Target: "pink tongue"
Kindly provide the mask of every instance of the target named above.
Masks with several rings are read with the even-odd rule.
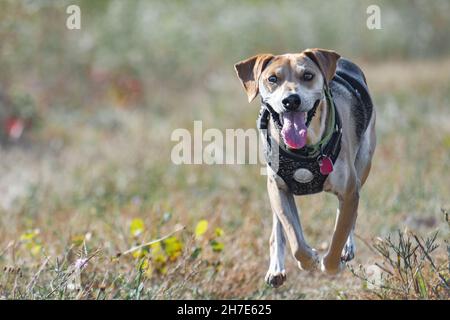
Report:
[[[287,146],[292,149],[300,149],[306,145],[307,132],[307,128],[305,124],[305,116],[304,112],[284,112],[283,115],[283,125],[281,133],[284,141]]]

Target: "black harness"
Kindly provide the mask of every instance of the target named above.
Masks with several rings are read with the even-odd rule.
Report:
[[[277,132],[281,132],[281,124],[278,113],[276,113],[270,105],[263,101],[257,123],[258,128],[267,141],[265,153],[266,161],[271,168],[283,179],[292,193],[296,195],[304,195],[317,193],[323,191],[323,185],[328,175],[321,173],[320,166],[323,160],[327,157],[334,164],[339,154],[341,146],[342,128],[342,123],[329,90],[328,87],[324,89],[328,104],[334,111],[333,130],[330,137],[321,141],[315,146],[306,146],[298,150],[289,150],[280,137],[280,144],[271,136],[267,126],[271,116],[277,128]],[[308,181],[300,182],[294,178],[294,174],[299,169],[304,169],[309,177]],[[308,112],[306,124],[308,126],[315,113],[317,107],[320,103],[316,103],[312,110]]]
[[[263,101],[257,122],[257,126],[260,131],[267,141],[265,153],[266,161],[275,173],[282,178],[288,187],[291,193],[298,195],[305,195],[317,193],[323,191],[323,185],[330,172],[321,172],[321,165],[323,165],[324,160],[331,161],[331,168],[336,161],[341,150],[342,124],[339,114],[334,102],[331,91],[326,84],[324,91],[329,109],[328,114],[335,114],[327,121],[332,121],[332,128],[328,126],[324,137],[318,144],[311,146],[306,146],[298,150],[292,150],[287,148],[280,136],[278,140],[280,144],[271,136],[268,127],[271,116],[274,121],[276,129],[280,134],[282,126],[278,115],[269,104]],[[371,102],[366,87],[353,78],[341,73],[337,72],[332,80],[345,86],[357,99],[360,105],[366,104],[371,106]],[[315,103],[313,109],[308,112],[305,124],[308,127],[319,103]],[[298,169],[302,169],[303,179],[294,176]]]

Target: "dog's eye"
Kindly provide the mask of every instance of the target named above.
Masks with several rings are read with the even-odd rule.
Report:
[[[275,75],[271,75],[273,76],[268,77],[268,80],[269,82],[275,84],[273,83],[277,83],[277,79],[278,80],[276,76]]]
[[[307,81],[311,81],[314,77],[314,73],[313,75],[311,72],[305,72],[303,75],[303,80]]]

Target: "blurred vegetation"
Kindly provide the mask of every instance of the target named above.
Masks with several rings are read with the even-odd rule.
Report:
[[[288,282],[281,289],[271,290],[262,283],[268,260],[268,240],[272,222],[264,180],[257,166],[176,166],[170,162],[171,132],[177,127],[192,129],[192,120],[202,119],[204,128],[254,128],[258,102],[249,108],[232,67],[235,62],[260,52],[286,53],[314,47],[330,48],[359,63],[365,71],[377,110],[377,148],[370,177],[362,192],[358,223],[357,263],[366,264],[382,263],[365,244],[373,237],[385,238],[397,229],[409,228],[418,234],[433,234],[441,218],[441,208],[449,208],[450,186],[442,175],[450,170],[450,33],[450,2],[445,0],[425,1],[294,1],[203,1],[39,0],[29,1],[1,0],[0,7],[0,161],[0,271],[0,298],[296,298],[362,298],[366,288],[348,272],[333,278],[299,272],[292,258],[287,259]],[[307,240],[322,253],[327,249],[336,204],[334,196],[322,194],[300,199]],[[117,260],[116,253],[171,233],[179,223],[188,229]],[[82,12],[81,31],[65,28],[68,4],[79,4]],[[366,7],[372,4],[380,5],[382,30],[366,29]],[[442,245],[433,252],[438,262],[448,261],[447,248]],[[413,298],[430,297],[419,292],[406,292]],[[448,230],[435,238],[439,243],[448,238]],[[428,279],[433,286],[436,273],[431,273]],[[394,286],[402,284],[393,276]]]
[[[319,4],[315,1],[157,1],[83,0],[58,2],[46,0],[23,1],[5,0],[1,2],[0,19],[0,67],[0,86],[5,91],[16,89],[28,92],[38,99],[38,107],[45,109],[52,106],[93,108],[99,105],[111,104],[110,97],[119,105],[147,105],[157,112],[163,104],[171,103],[171,92],[184,93],[200,90],[208,92],[216,90],[212,77],[231,72],[232,64],[245,57],[264,51],[278,53],[298,51],[308,47],[332,48],[344,55],[361,59],[383,61],[390,59],[432,59],[450,53],[450,15],[450,3],[446,1],[361,1],[339,0]],[[82,28],[79,32],[65,29],[66,9],[68,4],[79,4],[82,12]],[[381,7],[382,30],[371,31],[366,28],[366,9],[372,3]]]

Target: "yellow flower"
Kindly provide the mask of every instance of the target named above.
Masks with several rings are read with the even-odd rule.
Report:
[[[20,236],[20,240],[26,242],[33,240],[40,232],[40,230],[38,229],[33,229],[35,230],[30,230]]]
[[[133,237],[136,237],[143,233],[145,229],[145,227],[144,223],[142,219],[136,218],[137,219],[133,219],[130,225],[130,232]]]
[[[141,271],[143,271],[144,276],[148,277],[146,278],[151,278],[153,274],[153,266],[150,260],[149,259],[145,259],[139,266],[140,266]]]
[[[38,244],[34,244],[31,249],[30,252],[31,252],[33,256],[37,256],[41,252],[42,246]]]
[[[195,235],[198,239],[200,237],[207,231],[208,227],[208,221],[203,219],[204,220],[199,221],[195,229]]]
[[[132,256],[136,259],[138,259],[144,257],[148,251],[144,248],[141,248],[132,252]]]
[[[165,255],[164,256],[164,252],[162,249],[160,242],[156,242],[158,243],[155,243],[150,246],[151,250],[151,256],[153,261],[158,265],[162,265],[166,263],[167,259]]]
[[[215,233],[216,237],[219,237],[223,235],[224,233],[223,229],[219,227],[218,227],[216,228],[215,229]]]
[[[181,254],[183,248],[183,244],[182,243],[177,237],[173,236],[164,240],[165,251],[170,260],[173,261],[177,259]]]
[[[212,240],[210,243],[212,248],[214,252],[219,252],[223,251],[224,247],[224,244],[221,242],[215,241],[217,240]]]

